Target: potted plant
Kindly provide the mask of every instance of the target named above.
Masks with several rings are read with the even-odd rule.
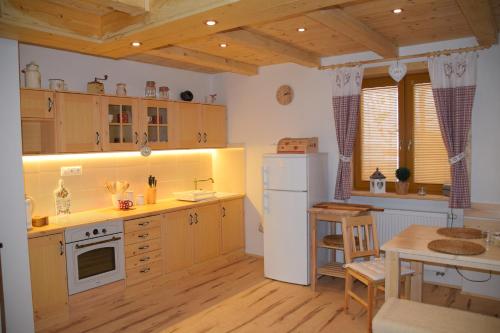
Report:
[[[398,194],[402,194],[403,195],[408,194],[409,185],[408,181],[411,175],[410,169],[406,167],[401,167],[396,170],[395,174],[398,181],[395,184],[396,193]]]

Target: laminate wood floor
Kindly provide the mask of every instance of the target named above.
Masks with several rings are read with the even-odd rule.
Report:
[[[318,292],[314,294],[309,288],[265,279],[263,275],[263,259],[258,257],[245,256],[217,267],[208,267],[194,275],[170,281],[160,278],[148,283],[124,289],[119,283],[109,288],[85,293],[71,301],[70,318],[58,323],[37,322],[37,332],[163,332],[167,333],[198,332],[366,332],[366,312],[353,301],[349,314],[343,313],[343,279],[322,278],[319,283]],[[424,302],[454,307],[496,316],[500,316],[500,302],[462,295],[458,290],[430,285],[424,285]],[[357,291],[361,293],[366,289],[360,284],[356,284]]]

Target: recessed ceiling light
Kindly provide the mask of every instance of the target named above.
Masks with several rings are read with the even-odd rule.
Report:
[[[301,27],[297,28],[297,31],[300,32],[305,32],[306,30],[306,28],[304,27]]]
[[[213,20],[209,20],[205,21],[205,24],[208,26],[213,26],[217,24],[217,21]]]
[[[224,48],[226,48],[228,46],[227,43],[221,43],[220,42],[219,47]]]
[[[395,8],[397,9],[393,9],[392,12],[395,14],[399,14],[403,12],[403,9],[401,8]]]
[[[137,41],[133,41],[131,44],[131,46],[135,47],[139,47],[143,44],[141,42]]]

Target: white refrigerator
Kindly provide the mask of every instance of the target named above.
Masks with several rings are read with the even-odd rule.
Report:
[[[262,171],[263,175],[264,256],[264,275],[268,278],[286,282],[304,285],[310,284],[310,266],[309,259],[310,247],[307,211],[313,204],[328,200],[328,167],[327,154],[264,154]]]

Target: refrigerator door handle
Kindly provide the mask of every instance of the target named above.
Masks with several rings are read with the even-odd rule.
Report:
[[[269,194],[266,192],[264,192],[263,197],[263,204],[264,214],[268,214],[270,213],[269,204]]]
[[[267,187],[269,183],[269,172],[267,167],[265,166],[262,167],[263,183],[265,189]]]

